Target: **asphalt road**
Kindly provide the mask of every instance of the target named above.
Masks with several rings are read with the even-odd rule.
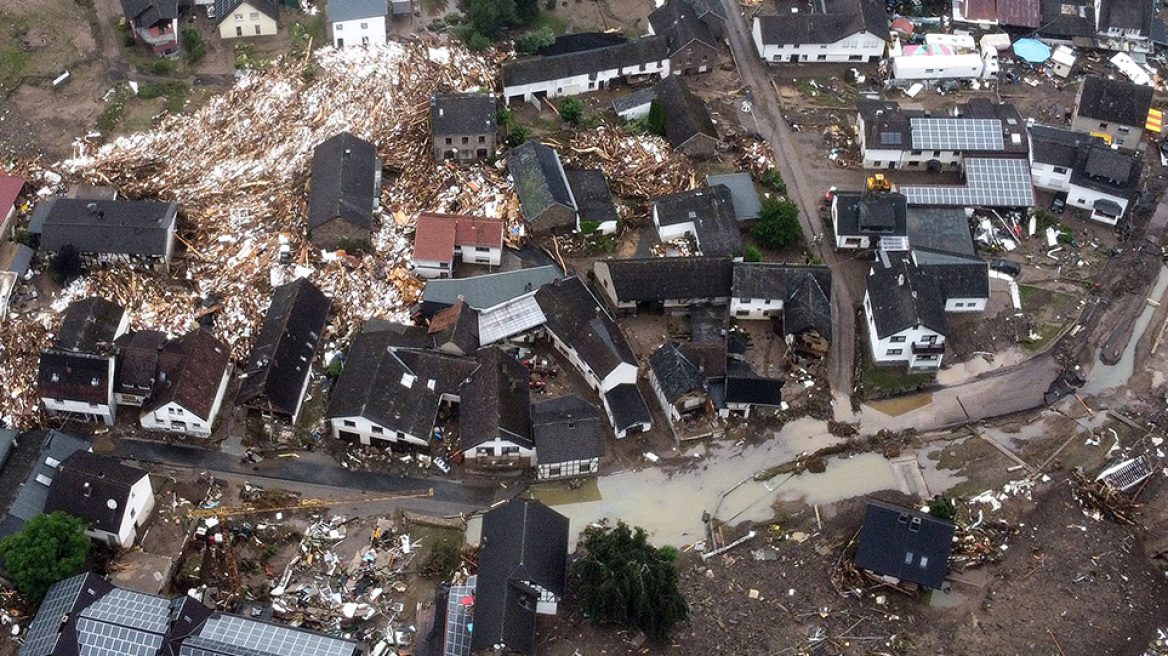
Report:
[[[770,79],[768,67],[757,55],[749,28],[736,0],[721,0],[729,17],[726,26],[726,34],[743,83],[752,90],[752,111],[759,133],[772,145],[778,167],[787,186],[789,197],[799,205],[805,239],[811,244],[815,235],[827,235],[819,214],[819,205],[824,191],[831,185],[831,181],[808,181],[800,164],[802,157],[793,141],[791,129],[782,114],[781,100]],[[833,277],[832,296],[833,334],[829,356],[829,381],[836,394],[851,394],[854,368],[855,314],[856,303],[839,273]],[[821,241],[812,251],[836,272],[843,258]]]

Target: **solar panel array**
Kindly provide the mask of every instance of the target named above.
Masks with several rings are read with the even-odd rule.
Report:
[[[446,617],[444,649],[443,656],[469,656],[471,652],[471,627],[473,620],[473,606],[464,605],[461,600],[465,597],[474,595],[477,585],[477,576],[471,576],[465,585],[451,587],[449,593]]]
[[[1029,163],[1024,159],[966,158],[965,163],[966,186],[902,186],[899,191],[906,196],[909,205],[978,207],[1034,207],[1034,198]]]
[[[964,151],[1000,151],[1005,147],[1001,121],[997,119],[925,118],[910,118],[912,148],[918,150]]]
[[[252,654],[261,654],[273,656],[352,656],[356,650],[355,643],[288,627],[227,615],[221,615],[207,620],[199,630],[198,637],[243,649]],[[184,646],[182,654],[196,656]],[[186,644],[195,647],[200,646],[189,639]],[[229,653],[244,653],[236,648]]]
[[[163,643],[163,635],[139,630],[106,622],[82,617],[77,623],[77,643],[80,656],[156,656]]]
[[[81,617],[149,632],[162,634],[168,630],[170,600],[125,589],[115,588],[81,613]]]
[[[86,575],[82,574],[55,584],[50,590],[43,601],[35,619],[30,626],[25,636],[25,643],[20,652],[20,656],[47,656],[53,652],[59,636],[58,630],[61,617],[70,611],[76,602],[86,579]]]

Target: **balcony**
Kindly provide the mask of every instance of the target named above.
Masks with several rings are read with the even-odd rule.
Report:
[[[911,346],[911,352],[915,355],[943,355],[945,350],[944,344],[943,342],[937,343],[919,342],[919,343],[914,342]]]

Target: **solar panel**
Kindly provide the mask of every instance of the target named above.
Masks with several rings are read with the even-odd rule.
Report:
[[[471,628],[473,620],[473,598],[477,585],[477,576],[471,576],[465,585],[459,586],[452,586],[449,592],[447,608],[443,656],[469,656],[471,652]],[[463,604],[463,598],[472,597],[471,604]]]
[[[1034,197],[1029,164],[1026,159],[980,158],[966,158],[965,163],[966,186],[902,186],[899,191],[906,196],[909,205],[1013,207],[1034,207]]]
[[[41,605],[39,610],[25,637],[25,644],[19,652],[20,656],[47,656],[53,652],[59,636],[58,629],[62,616],[69,612],[77,600],[87,576],[82,574],[55,584],[49,591]]]
[[[882,145],[902,145],[903,141],[901,132],[880,132],[880,140]]]
[[[163,635],[161,635],[82,617],[77,623],[77,643],[79,656],[156,656],[163,643]]]
[[[232,653],[237,653],[241,647],[249,653],[276,656],[351,656],[355,651],[355,644],[349,641],[273,624],[227,615],[221,615],[207,620],[199,630],[198,637],[232,646]]]
[[[910,118],[912,148],[918,150],[969,151],[999,151],[1004,149],[1004,140],[1001,121],[997,119],[925,118]]]
[[[167,632],[169,620],[169,600],[129,590],[117,588],[111,591],[81,613],[81,617],[159,634]]]

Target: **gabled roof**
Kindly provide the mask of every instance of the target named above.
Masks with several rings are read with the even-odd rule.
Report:
[[[437,308],[453,306],[461,297],[470,307],[481,310],[487,309],[535,291],[544,285],[561,278],[562,274],[558,267],[551,265],[536,267],[463,278],[433,279],[428,281],[423,291],[422,303],[427,312]]]
[[[167,341],[167,335],[161,331],[143,330],[118,338],[118,360],[116,378],[118,390],[137,394],[148,393],[153,388],[158,371],[159,354]]]
[[[70,303],[54,342],[54,348],[59,350],[95,354],[107,354],[112,352],[125,313],[123,309],[115,303],[99,297],[91,297]]]
[[[25,179],[21,177],[6,175],[0,175],[0,218],[6,215],[13,206],[23,190],[26,183]]]
[[[912,246],[912,256],[917,266],[930,273],[936,281],[944,299],[959,298],[989,298],[990,292],[988,269],[988,262],[971,254],[959,254]]]
[[[582,32],[557,36],[551,44],[542,47],[537,50],[538,55],[546,57],[591,51],[628,43],[630,38],[618,33],[594,32]]]
[[[911,246],[952,253],[970,255],[975,253],[968,219],[964,208],[913,206],[908,208],[906,216],[909,241]]]
[[[934,589],[942,588],[956,527],[953,523],[928,514],[874,500],[869,500],[854,562],[858,567]]]
[[[463,388],[460,405],[461,448],[466,452],[485,442],[499,438],[527,448],[533,447],[530,417],[530,371],[514,357],[496,346],[481,348],[477,355],[479,365]]]
[[[447,345],[453,346],[464,355],[474,353],[479,347],[479,336],[478,315],[477,311],[469,307],[463,300],[459,300],[456,304],[435,314],[432,319],[427,333],[434,340],[433,347],[440,349]]]
[[[38,395],[42,398],[67,400],[107,406],[110,383],[110,358],[53,350],[46,350],[40,354],[38,374]]]
[[[165,347],[159,360],[160,364],[158,378],[152,397],[144,409],[149,412],[174,402],[204,421],[210,421],[220,386],[230,366],[230,353],[228,347],[206,330],[201,328],[190,332]]]
[[[864,31],[887,41],[889,34],[887,13],[883,3],[873,0],[825,0],[815,6],[823,11],[804,11],[794,14],[759,16],[763,43],[781,45],[831,44]]]
[[[615,45],[547,57],[528,58],[503,64],[501,75],[504,88],[556,80],[580,75],[615,69],[634,67],[644,64],[666,60],[670,54],[666,36],[646,36]]]
[[[279,5],[273,0],[215,0],[214,3],[216,19],[216,25],[220,24],[235,12],[235,10],[245,3],[266,15],[274,20],[279,20]]]
[[[746,249],[741,234],[741,229],[735,216],[732,197],[727,187],[719,185],[714,187],[700,188],[658,197],[653,199],[657,219],[661,226],[692,224],[698,247],[702,255],[728,257],[739,255]]]
[[[1002,0],[997,2],[996,11],[997,20],[1002,25],[1018,27],[1038,28],[1041,24],[1041,13],[1040,0]]]
[[[635,90],[628,94],[615,98],[612,103],[613,110],[618,114],[651,103],[657,96],[653,87],[644,87]]]
[[[460,396],[462,387],[478,366],[478,362],[470,357],[455,356],[427,350],[414,350],[400,349],[396,351],[397,358],[416,375],[420,383],[438,395]]]
[[[348,132],[341,132],[326,140],[314,148],[307,223],[309,231],[339,217],[364,229],[372,229],[375,203],[381,194],[377,182],[381,166],[375,145]]]
[[[604,429],[601,422],[601,413],[597,407],[574,393],[531,404],[532,429],[538,461],[541,465],[602,457],[604,453]]]
[[[907,198],[901,193],[876,193],[872,194],[840,191],[835,193],[836,232],[838,236],[907,236]]]
[[[179,13],[179,0],[120,0],[124,16],[136,25],[142,27],[149,27],[165,21],[169,21],[177,18]]]
[[[882,339],[916,326],[923,326],[943,335],[948,335],[949,328],[944,311],[944,299],[934,275],[914,265],[907,258],[897,262],[895,266],[884,268],[877,267],[875,272],[867,278],[867,288],[870,299],[878,338]]]
[[[699,370],[679,349],[675,342],[667,342],[659,347],[648,359],[649,366],[666,400],[670,403],[675,403],[684,396],[691,393],[708,394],[705,377]]]
[[[1040,37],[1057,38],[1092,37],[1095,33],[1095,15],[1093,3],[1083,0],[1041,0],[1041,17],[1042,23],[1037,30]]]
[[[710,15],[722,21],[727,20],[728,16],[725,8],[723,4],[717,0],[687,0],[691,6],[695,8],[698,13],[698,17],[705,19]]]
[[[651,424],[652,420],[652,415],[637,385],[630,383],[625,383],[616,386],[601,395],[602,400],[612,415],[612,422],[616,431],[621,432],[640,425]]]
[[[797,265],[759,262],[755,263],[734,262],[731,297],[743,299],[786,299],[798,289],[805,275],[813,276],[829,295],[832,281],[830,268],[825,266]]]
[[[1155,6],[1153,0],[1099,0],[1098,11],[1098,31],[1105,32],[1112,29],[1137,31],[1141,36],[1148,37],[1151,33],[1152,23],[1155,16]]]
[[[494,96],[483,93],[466,93],[462,94],[435,94],[430,96],[430,113],[432,133],[435,137],[486,134],[494,133],[497,128],[497,110]]]
[[[387,331],[365,332],[355,336],[345,361],[345,365],[334,387],[326,416],[331,419],[362,417],[385,428],[391,433],[400,431],[420,439],[428,439],[436,418],[440,399],[438,389],[430,389],[428,381],[417,376],[389,346],[393,334]]]
[[[21,484],[0,526],[0,539],[20,531],[29,519],[44,512],[50,489],[49,485],[56,474],[59,464],[77,452],[87,450],[92,446],[87,439],[54,430],[50,430],[25,481]],[[28,435],[26,439],[35,439],[35,436],[44,436],[44,433],[34,433]]]
[[[727,376],[726,381],[725,401],[729,404],[747,404],[759,406],[770,406],[777,407],[781,406],[782,398],[781,390],[784,384],[783,379],[777,379],[743,376]]]
[[[1116,80],[1090,75],[1084,79],[1079,95],[1076,107],[1076,115],[1104,122],[1137,127],[1142,129],[1145,124],[1154,92],[1154,87],[1135,84],[1124,80]]]
[[[388,14],[388,6],[385,0],[330,0],[327,6],[328,21],[337,22],[368,18],[383,17]]]
[[[745,172],[728,174],[712,175],[707,178],[707,185],[712,188],[718,186],[725,186],[730,192],[736,219],[740,222],[759,218],[761,210],[761,198],[750,174]]]
[[[45,505],[45,513],[63,511],[86,522],[94,529],[117,534],[121,528],[124,515],[129,507],[129,496],[132,487],[148,474],[143,470],[122,464],[118,459],[85,451],[77,451],[60,463],[54,476]]]
[[[671,257],[610,260],[600,260],[595,265],[607,267],[611,277],[615,298],[620,302],[660,302],[668,300],[722,298],[729,296],[732,280],[733,263],[728,258],[716,257]]]
[[[174,231],[178,207],[175,203],[135,200],[86,200],[57,198],[47,202],[41,233],[40,250],[55,254],[62,246],[71,245],[83,253],[105,253],[157,257],[166,257],[171,235]]]
[[[414,251],[414,260],[444,262],[453,262],[455,248],[476,247],[502,249],[504,225],[502,219],[464,215],[455,215],[431,213],[420,213],[416,221]]]
[[[668,38],[670,51],[674,53],[693,41],[697,40],[716,49],[720,45],[710,26],[699,17],[697,9],[686,0],[668,0],[649,14],[648,20],[655,34],[664,35]]]
[[[535,296],[546,318],[546,328],[576,352],[581,360],[602,380],[623,363],[636,367],[637,360],[621,329],[581,279],[575,276],[543,286]]]
[[[1063,128],[1036,125],[1029,128],[1030,132],[1032,148],[1032,162],[1068,168],[1074,167],[1081,144],[1092,143],[1104,144],[1101,138]]]
[[[483,517],[478,579],[475,603],[474,629],[472,633],[472,651],[486,650],[501,644],[512,650],[531,656],[535,653],[536,616],[534,603],[519,605],[522,597],[533,603],[531,583],[562,597],[565,593],[569,520],[536,500],[514,499],[486,513]]]
[[[386,336],[387,347],[397,349],[415,349],[430,348],[432,344],[432,339],[428,334],[427,328],[415,325],[410,325],[374,318],[367,321],[363,329],[364,332],[373,332],[384,331],[390,334]]]
[[[784,333],[789,334],[799,334],[810,329],[814,330],[827,339],[832,339],[833,331],[831,308],[831,288],[830,269],[825,276],[822,272],[802,271],[792,277],[789,283],[790,289],[784,302],[782,313]]]
[[[558,153],[553,149],[535,141],[529,141],[511,150],[507,158],[507,165],[512,177],[514,187],[519,197],[524,216],[530,222],[534,221],[545,211],[555,204],[563,205],[575,210],[576,204],[568,185]]]
[[[1105,146],[1097,145],[1082,146],[1071,176],[1071,184],[1091,189],[1117,197],[1130,199],[1137,188],[1142,170],[1142,161],[1139,155],[1128,155]]]
[[[565,173],[571,189],[573,197],[577,204],[579,220],[581,224],[615,222],[619,220],[614,200],[603,172],[599,170],[567,170]]]
[[[705,103],[692,93],[681,75],[670,75],[654,86],[656,96],[663,106],[665,117],[665,137],[674,148],[680,148],[694,138],[703,135],[717,142],[718,134]]]
[[[321,339],[330,308],[330,299],[305,278],[276,287],[254,346],[237,398],[237,404],[288,416],[297,415],[300,406],[304,382],[311,372],[312,362]]]

